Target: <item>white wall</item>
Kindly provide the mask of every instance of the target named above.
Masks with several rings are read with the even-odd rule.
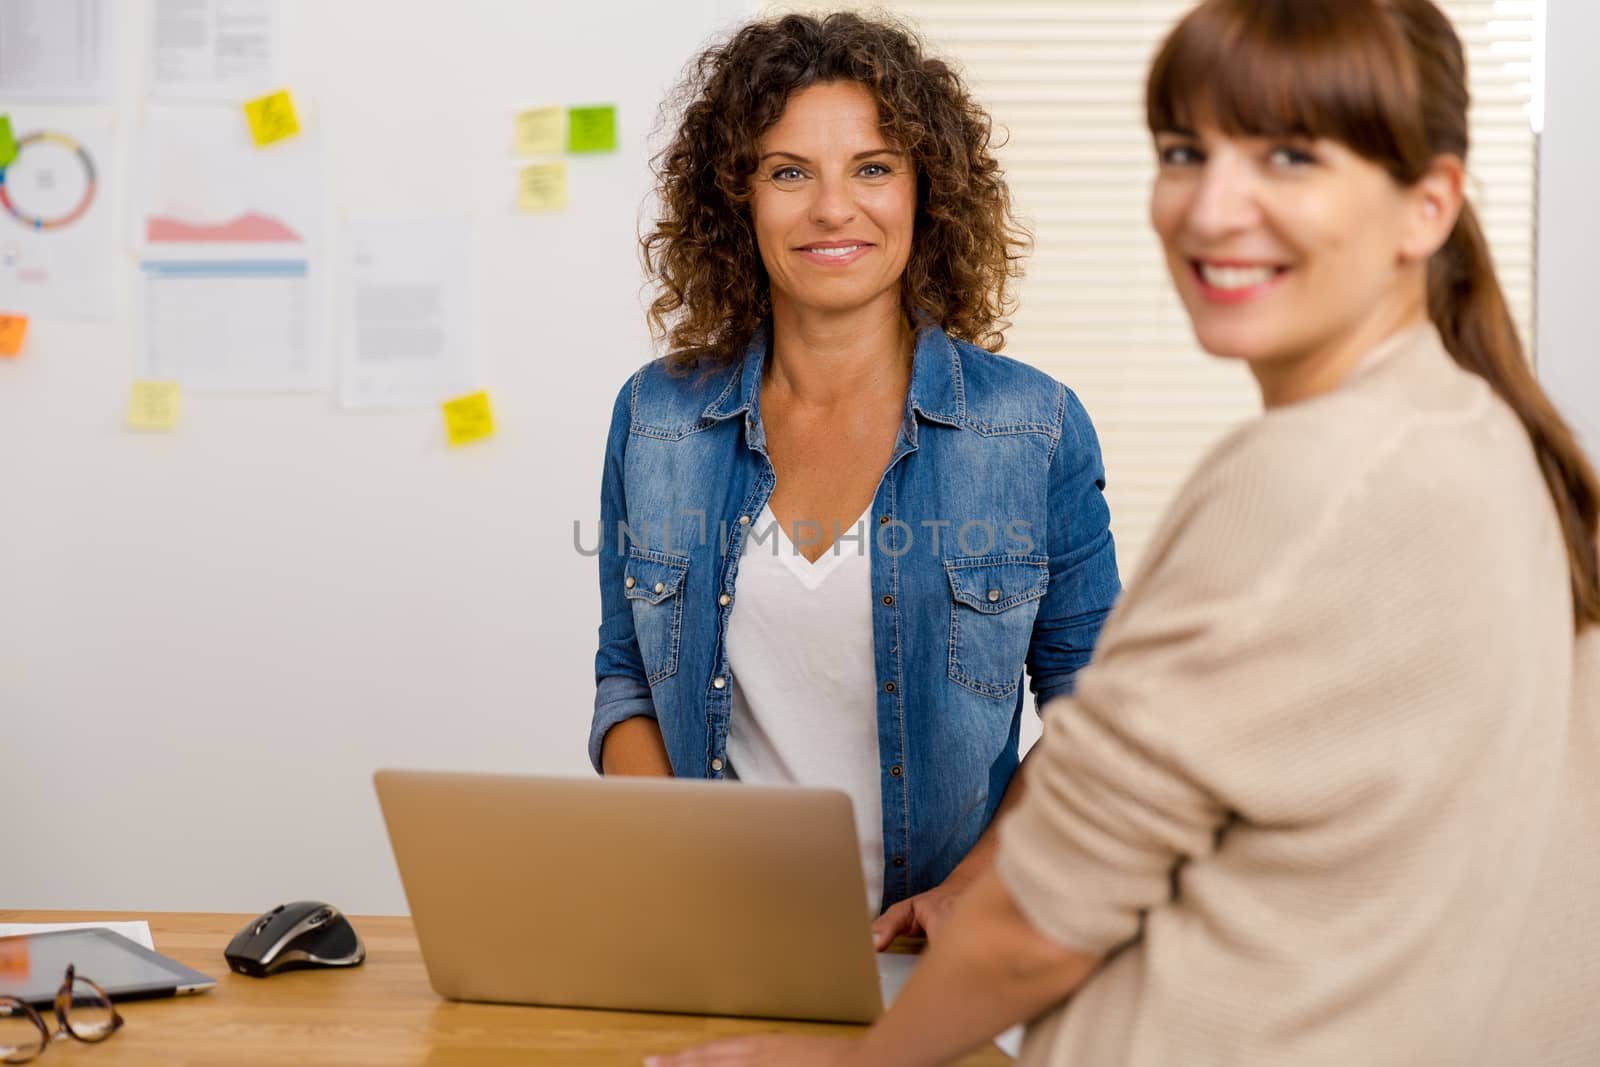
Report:
[[[1591,457],[1600,462],[1600,346],[1595,330],[1596,271],[1594,257],[1600,246],[1600,212],[1595,199],[1595,179],[1600,173],[1600,124],[1595,117],[1595,103],[1600,100],[1600,69],[1593,61],[1594,47],[1600,40],[1600,6],[1590,0],[1547,0],[1545,125],[1540,145],[1539,211],[1540,215],[1537,278],[1537,365],[1540,378],[1581,437]]]
[[[475,211],[481,352],[500,427],[497,440],[455,452],[444,448],[438,412],[342,416],[327,396],[193,395],[176,434],[135,435],[120,428],[132,366],[132,257],[124,250],[120,317],[102,322],[35,321],[24,359],[0,362],[0,907],[257,910],[294,897],[326,898],[353,912],[402,912],[405,906],[369,781],[381,765],[584,774],[597,604],[593,562],[574,553],[571,522],[581,516],[594,531],[602,442],[616,388],[651,352],[640,309],[636,219],[648,188],[646,138],[665,90],[701,43],[747,9],[745,0],[619,0],[597,5],[517,0],[285,0],[288,85],[320,121],[329,147],[329,208],[334,212]],[[511,115],[520,105],[616,101],[624,146],[618,155],[572,161],[572,208],[559,216],[512,215]],[[124,8],[117,196],[125,196],[144,78],[143,0]]]

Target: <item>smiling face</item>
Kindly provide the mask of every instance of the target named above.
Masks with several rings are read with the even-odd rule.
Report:
[[[812,85],[793,94],[779,120],[758,141],[758,168],[752,179],[751,207],[759,252],[769,277],[775,315],[848,313],[877,305],[898,306],[902,276],[910,254],[916,207],[916,179],[909,159],[888,143],[879,128],[877,103],[868,89],[852,81]]]
[[[1197,130],[1157,131],[1159,169],[1151,197],[1151,220],[1164,246],[1168,267],[1201,346],[1213,354],[1248,360],[1271,404],[1273,381],[1334,379],[1388,334],[1425,316],[1426,258],[1439,209],[1431,188],[1404,189],[1381,167],[1335,141],[1234,136],[1202,123]]]

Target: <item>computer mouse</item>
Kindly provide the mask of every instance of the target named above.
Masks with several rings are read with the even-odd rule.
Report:
[[[359,965],[365,958],[364,945],[346,917],[336,908],[317,901],[300,901],[278,906],[248,923],[230,942],[223,955],[231,970],[254,977],[266,977],[286,970],[311,967],[345,967]]]

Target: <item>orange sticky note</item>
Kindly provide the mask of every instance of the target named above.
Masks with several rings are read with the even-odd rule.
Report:
[[[295,135],[301,132],[294,106],[288,90],[284,89],[248,102],[243,105],[256,146],[263,147]]]
[[[20,938],[12,940],[0,941],[0,976],[26,981],[31,975],[30,953],[27,940]]]
[[[492,437],[494,433],[494,422],[487,391],[481,391],[445,402],[442,406],[449,442],[452,447],[464,445]]]
[[[126,424],[129,428],[145,430],[172,430],[177,424],[180,412],[181,392],[179,383],[170,381],[135,380],[132,384],[128,407]]]
[[[0,315],[0,357],[14,357],[19,354],[25,339],[29,321],[26,315]]]

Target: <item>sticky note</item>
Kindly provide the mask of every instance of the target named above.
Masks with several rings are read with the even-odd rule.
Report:
[[[248,102],[243,105],[256,146],[263,147],[295,135],[301,132],[290,93],[286,89]]]
[[[545,107],[523,111],[516,116],[514,150],[517,155],[553,155],[562,153],[566,134],[566,113],[561,107]]]
[[[576,153],[611,152],[617,150],[615,106],[609,105],[570,108],[568,114],[569,122],[567,148],[569,152]]]
[[[177,425],[180,412],[180,386],[178,382],[137,380],[132,383],[126,423],[129,428],[149,430],[171,430]]]
[[[565,160],[546,163],[530,164],[519,169],[517,208],[523,212],[551,212],[565,208],[568,196],[568,175]]]
[[[0,977],[4,977],[25,980],[29,978],[31,974],[29,943],[24,937],[0,941]]]
[[[492,437],[494,433],[494,422],[487,391],[480,391],[456,399],[444,402],[442,406],[446,424],[448,439],[451,446],[460,446]]]
[[[18,147],[16,142],[9,115],[0,114],[0,169],[9,166],[15,159],[18,154]]]
[[[26,316],[16,315],[0,315],[0,357],[15,357],[20,353],[28,328],[29,320]]]

